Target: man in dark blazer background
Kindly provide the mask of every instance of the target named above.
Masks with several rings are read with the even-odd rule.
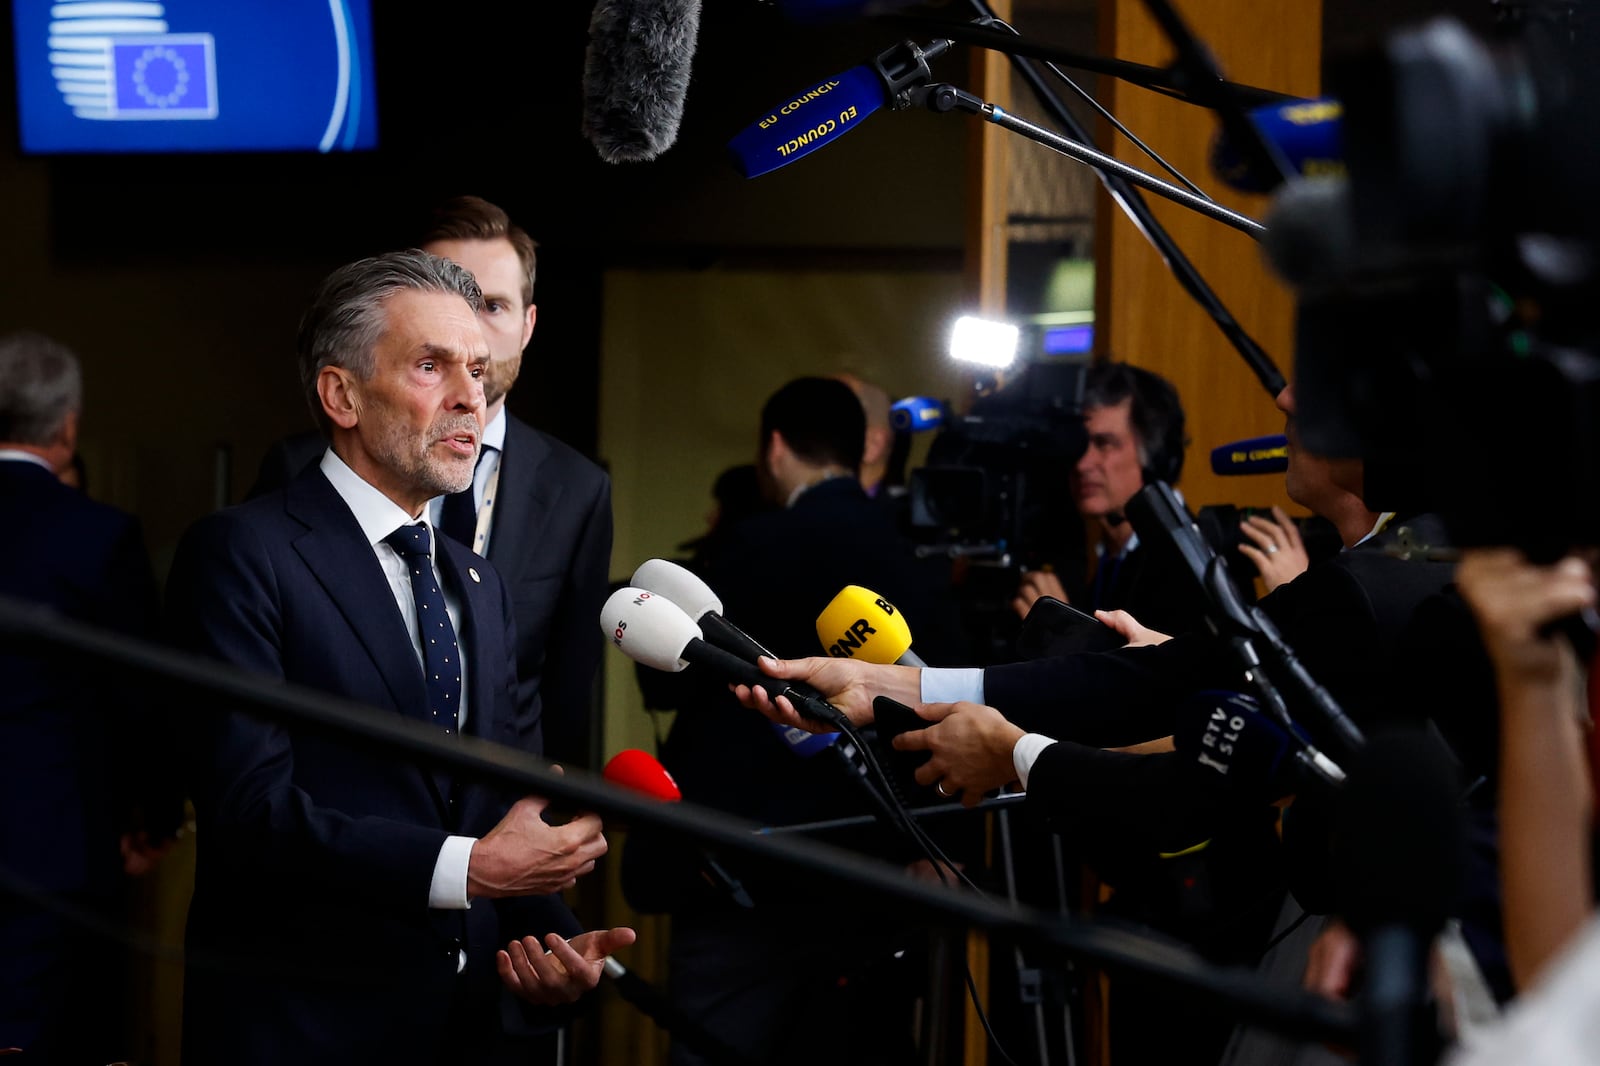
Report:
[[[122,966],[117,952],[82,926],[15,892],[20,888],[119,922],[127,875],[147,871],[180,825],[183,796],[141,686],[96,663],[7,639],[0,652],[0,864],[0,1048],[20,1047],[22,1064],[104,1061],[129,1053],[120,1024]],[[0,515],[0,595],[49,606],[70,619],[144,637],[156,621],[157,591],[139,526],[132,516],[90,499],[58,478],[75,453],[82,389],[79,361],[69,349],[39,334],[19,333],[0,338]]]
[[[472,486],[453,501],[435,500],[430,514],[445,532],[495,563],[510,589],[517,630],[519,728],[526,734],[533,722],[542,722],[544,752],[555,760],[583,766],[592,763],[592,687],[602,648],[595,623],[607,593],[613,528],[608,475],[575,449],[515,417],[504,408],[535,324],[536,243],[501,208],[478,197],[458,197],[439,204],[418,246],[468,268],[484,291],[484,307],[479,316],[493,356],[484,379],[486,403],[485,449]],[[318,434],[301,434],[277,443],[265,457],[253,495],[283,484],[322,453]]]
[[[901,1062],[910,1051],[911,1003],[925,988],[925,971],[917,964],[924,935],[868,904],[816,924],[795,921],[814,901],[804,881],[723,855],[724,864],[746,887],[756,906],[746,910],[704,884],[692,854],[672,840],[637,830],[630,834],[623,870],[624,889],[640,907],[670,907],[673,917],[668,981],[675,1000],[711,1032],[753,1061],[766,1063]],[[946,564],[919,562],[885,510],[866,495],[859,478],[866,426],[864,409],[848,385],[829,378],[803,376],[779,388],[761,409],[756,467],[768,509],[738,522],[703,559],[706,580],[721,598],[726,616],[782,656],[817,649],[816,619],[847,585],[868,587],[900,608],[915,633],[917,651],[933,661],[964,661],[967,656]],[[660,755],[687,799],[766,825],[785,825],[873,811],[833,751],[802,757],[763,718],[740,709],[721,680],[694,677],[690,671],[677,691],[677,716]],[[910,866],[921,853],[877,827],[826,836],[829,842]],[[696,1066],[705,1060],[680,1040],[671,1047],[674,1066]],[[946,836],[942,842],[961,862],[967,859]]]
[[[543,799],[511,797],[440,771],[366,752],[359,743],[195,705],[184,718],[198,823],[198,866],[188,926],[184,1042],[186,1063],[480,1062],[503,1035],[501,987],[540,1007],[568,1002],[596,984],[606,955],[634,938],[625,928],[571,936],[575,923],[554,893],[590,870],[605,848],[598,818],[584,814],[557,828],[542,821]],[[331,274],[302,323],[299,350],[302,383],[330,442],[325,454],[282,489],[203,519],[183,538],[168,585],[168,614],[177,642],[267,678],[307,685],[437,726],[445,742],[462,732],[512,745],[539,735],[538,722],[518,718],[511,594],[493,566],[431,530],[427,501],[470,485],[483,431],[485,367],[492,361],[481,323],[482,295],[467,271],[439,257],[412,250],[364,260]]]

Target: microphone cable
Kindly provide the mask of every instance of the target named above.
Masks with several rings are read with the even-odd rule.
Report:
[[[886,796],[888,806],[896,814],[896,824],[907,837],[924,852],[941,884],[953,888],[946,874],[947,869],[967,888],[982,898],[988,897],[946,854],[909,813],[894,779],[884,771],[875,754],[848,718],[841,717],[841,730],[855,745],[874,782],[868,782],[868,787],[881,786]],[[982,1003],[970,965],[963,952],[962,965],[964,982],[974,1010],[992,1048],[1008,1066],[1018,1065],[1003,1047]]]

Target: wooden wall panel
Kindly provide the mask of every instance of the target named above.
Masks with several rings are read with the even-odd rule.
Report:
[[[1287,504],[1280,477],[1219,478],[1209,473],[1209,448],[1232,440],[1281,431],[1283,419],[1252,372],[1206,314],[1182,290],[1155,250],[1102,191],[1097,210],[1097,342],[1103,354],[1160,372],[1178,387],[1188,415],[1191,444],[1181,485],[1192,510],[1210,503]],[[1321,0],[1178,0],[1179,11],[1215,56],[1229,80],[1298,95],[1316,95],[1320,84]],[[1242,325],[1272,357],[1287,378],[1293,375],[1291,294],[1267,271],[1255,239],[1151,194],[1146,194],[1159,218]],[[1132,131],[1225,206],[1260,220],[1267,209],[1267,198],[1230,191],[1210,174],[1207,152],[1217,123],[1213,113],[1107,78],[1101,100]],[[1099,29],[1102,53],[1150,65],[1169,62],[1171,46],[1139,0],[1101,0]],[[1158,168],[1125,139],[1103,127],[1096,135],[1120,159],[1151,172]]]

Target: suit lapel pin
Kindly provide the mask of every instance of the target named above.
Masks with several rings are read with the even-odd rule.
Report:
[[[481,578],[477,570],[470,566],[467,571],[469,576],[474,583],[481,583]]]

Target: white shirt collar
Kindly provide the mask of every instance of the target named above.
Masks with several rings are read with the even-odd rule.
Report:
[[[0,461],[23,461],[33,463],[54,474],[54,470],[47,461],[35,453],[19,449],[0,449]]]
[[[351,469],[330,447],[325,452],[318,466],[350,509],[368,540],[374,547],[402,525],[414,524],[418,521]],[[421,521],[426,522],[426,508]]]
[[[1381,514],[1371,530],[1351,547],[1357,547],[1379,534],[1395,516],[1397,512],[1389,511]]]
[[[1137,532],[1131,532],[1128,540],[1114,558],[1123,558],[1139,547],[1139,538]],[[1094,546],[1098,558],[1103,558],[1108,554],[1105,541],[1101,540]]]

